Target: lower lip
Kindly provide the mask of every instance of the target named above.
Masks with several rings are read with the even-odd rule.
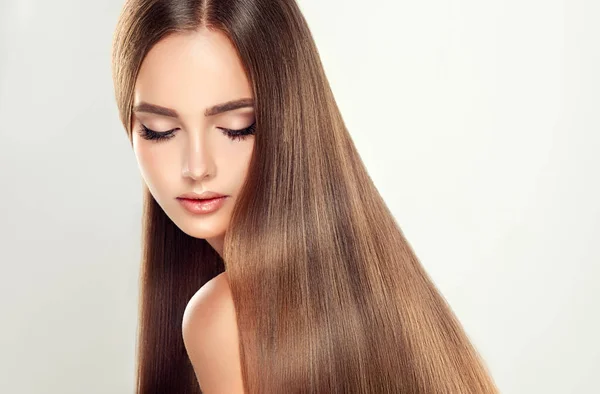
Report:
[[[178,198],[183,207],[190,212],[196,214],[201,214],[210,213],[215,211],[219,209],[223,204],[227,196],[217,198],[201,200],[195,199],[190,199]]]

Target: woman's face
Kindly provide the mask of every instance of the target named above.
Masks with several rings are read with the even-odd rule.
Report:
[[[133,147],[142,176],[154,198],[171,220],[184,232],[193,237],[206,239],[218,253],[222,255],[223,238],[239,191],[245,179],[254,144],[253,128],[240,136],[232,136],[228,130],[242,130],[254,124],[253,94],[236,51],[224,34],[203,29],[199,32],[184,34],[177,33],[164,38],[151,49],[142,63],[135,88],[133,123]],[[187,210],[179,197],[185,193],[200,193],[211,191],[227,196],[217,210],[206,213],[193,213]],[[242,99],[246,101],[214,112],[211,107]],[[167,133],[165,139],[148,139],[154,132]],[[152,131],[144,131],[144,127]]]

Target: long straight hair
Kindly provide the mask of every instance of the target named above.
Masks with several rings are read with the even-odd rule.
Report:
[[[444,297],[424,270],[371,179],[348,132],[324,72],[315,43],[299,7],[294,0],[133,0],[126,1],[115,31],[112,62],[115,94],[121,120],[132,144],[131,120],[134,85],[143,59],[155,43],[170,34],[192,32],[204,28],[225,33],[238,52],[254,94],[256,126],[255,143],[246,179],[236,203],[225,238],[222,259],[204,240],[191,238],[174,225],[145,188],[137,361],[137,393],[200,393],[181,335],[182,314],[190,298],[205,283],[226,269],[234,302],[240,342],[241,370],[247,394],[280,393],[498,393],[492,377]]]

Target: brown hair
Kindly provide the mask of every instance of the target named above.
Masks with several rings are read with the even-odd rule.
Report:
[[[182,338],[181,329],[183,311],[192,295],[206,282],[226,269],[236,309],[243,379],[246,393],[498,393],[493,380],[457,319],[424,270],[366,170],[346,128],[324,72],[315,43],[295,0],[128,0],[124,6],[115,32],[113,48],[113,72],[115,93],[121,120],[132,142],[131,117],[134,86],[141,63],[151,47],[168,34],[206,28],[226,33],[241,58],[255,97],[256,135],[248,174],[233,211],[224,242],[223,259],[203,240],[186,235],[171,222],[145,187],[144,191],[143,252],[140,282],[140,313],[137,361],[137,393],[200,393]]]

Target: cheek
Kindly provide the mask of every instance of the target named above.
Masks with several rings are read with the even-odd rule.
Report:
[[[247,176],[247,174],[252,155],[253,149],[253,140],[252,143],[247,145],[242,151],[238,152],[236,164],[237,171],[239,180],[238,181],[239,185],[241,186]]]
[[[151,151],[145,142],[137,141],[134,146],[134,151],[140,172],[147,182],[152,176],[155,158]]]
[[[226,137],[220,137],[218,142],[217,140],[212,147],[212,156],[217,164],[218,172],[223,175],[227,174],[225,178],[232,179],[243,179],[248,168],[254,148],[254,138],[252,137],[245,141],[238,141],[232,142]]]
[[[135,153],[139,169],[146,183],[153,194],[157,194],[169,189],[169,182],[176,178],[176,174],[173,171],[172,165],[178,161],[173,156],[173,152],[165,147],[153,146],[151,142],[141,141],[135,146]]]

